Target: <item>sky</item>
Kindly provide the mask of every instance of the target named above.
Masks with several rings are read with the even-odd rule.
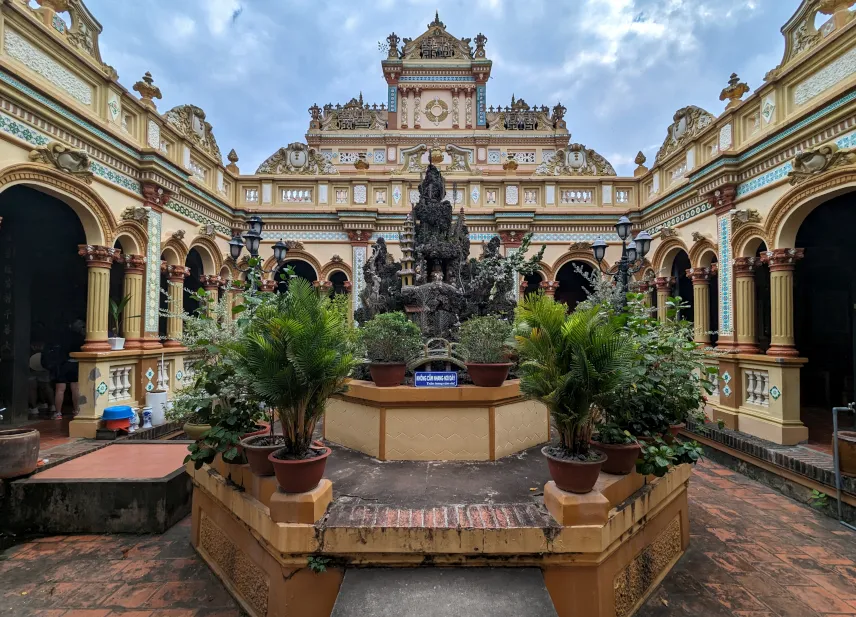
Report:
[[[632,175],[636,153],[641,149],[652,163],[676,110],[692,103],[718,116],[725,108],[718,95],[734,71],[754,90],[762,85],[764,73],[780,64],[785,46],[780,28],[800,6],[797,0],[410,0],[87,0],[87,6],[104,27],[99,43],[103,60],[116,68],[121,83],[128,89],[148,70],[164,95],[157,105],[162,113],[180,104],[193,104],[204,109],[224,157],[234,147],[243,173],[251,173],[277,149],[292,142],[305,142],[311,104],[344,103],[361,93],[367,102],[386,103],[386,84],[379,64],[386,55],[377,48],[393,30],[401,37],[415,38],[424,32],[436,9],[452,36],[474,38],[480,31],[488,37],[486,51],[494,66],[487,90],[487,105],[508,105],[513,94],[533,104],[553,106],[559,100],[568,110],[565,117],[572,139],[606,156],[620,175]]]

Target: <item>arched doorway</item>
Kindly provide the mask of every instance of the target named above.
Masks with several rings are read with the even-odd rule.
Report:
[[[78,255],[78,245],[87,244],[86,230],[74,209],[61,200],[32,188],[18,185],[0,193],[0,273],[3,292],[0,296],[0,407],[7,407],[4,422],[18,422],[28,417],[30,357],[44,347],[63,342],[69,338],[69,325],[78,320],[86,320],[87,271],[84,259]]]
[[[670,276],[676,281],[671,295],[680,297],[683,305],[686,306],[679,312],[679,318],[685,320],[692,322],[694,321],[694,301],[693,284],[691,279],[687,274],[687,270],[691,268],[691,263],[688,254],[683,250],[678,250],[675,254],[673,261]]]
[[[587,299],[588,295],[592,290],[589,277],[593,274],[593,267],[584,261],[570,261],[563,264],[557,273],[556,279],[559,284],[554,296],[556,301],[565,303],[570,311],[574,310],[579,303]]]
[[[283,268],[279,268],[274,275],[275,279],[278,283],[277,288],[277,293],[285,293],[288,289],[288,277],[280,276],[284,267],[289,266],[293,269],[296,276],[304,279],[310,282],[314,282],[318,280],[318,276],[313,266],[304,260],[296,259],[289,259],[284,263]]]
[[[185,278],[184,285],[183,308],[185,312],[192,315],[195,314],[199,307],[199,303],[194,297],[194,293],[197,293],[202,287],[201,278],[204,273],[203,257],[196,248],[191,248],[185,261],[185,265],[190,271],[189,275]]]
[[[540,289],[540,285],[544,279],[540,272],[535,272],[525,277],[525,290],[524,297],[529,295],[533,293],[537,293]]]
[[[335,271],[329,275],[328,279],[332,284],[331,297],[335,297],[337,295],[343,294],[347,292],[345,284],[348,280],[347,275],[341,271]]]

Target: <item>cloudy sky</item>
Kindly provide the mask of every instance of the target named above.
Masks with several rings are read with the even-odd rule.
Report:
[[[473,37],[480,31],[488,37],[487,56],[494,61],[487,96],[488,105],[509,104],[512,93],[532,104],[551,106],[560,100],[568,109],[566,120],[573,139],[605,155],[622,175],[632,175],[634,155],[641,149],[652,161],[676,109],[692,103],[718,115],[725,107],[717,97],[734,71],[754,89],[762,84],[763,75],[780,62],[785,44],[779,30],[798,7],[799,0],[416,0],[120,0],[87,0],[87,5],[105,29],[100,40],[103,59],[117,69],[121,81],[129,90],[145,71],[151,71],[165,98],[157,104],[161,112],[188,102],[204,108],[224,155],[235,147],[243,171],[249,173],[279,147],[304,139],[309,119],[306,109],[314,103],[345,103],[361,91],[368,102],[386,103],[386,85],[381,73],[379,43],[391,32],[413,39],[424,32],[436,9],[449,32],[458,37]]]

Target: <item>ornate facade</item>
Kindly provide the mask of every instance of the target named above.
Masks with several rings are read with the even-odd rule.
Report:
[[[436,16],[423,34],[411,39],[389,34],[381,63],[386,83],[382,102],[368,104],[361,93],[344,103],[312,104],[304,143],[284,144],[252,173],[240,172],[238,154],[232,149],[225,160],[203,109],[190,103],[162,112],[156,78],[147,73],[128,90],[101,57],[97,42],[102,27],[79,0],[6,1],[0,8],[2,51],[0,73],[0,192],[20,184],[58,198],[75,211],[86,236],[81,252],[89,269],[87,350],[90,363],[109,373],[114,363],[107,349],[105,273],[120,259],[130,280],[124,284],[140,317],[126,322],[128,348],[138,353],[129,395],[138,397],[164,375],[179,383],[182,363],[177,349],[160,359],[164,336],[180,332],[181,322],[158,319],[162,288],[179,302],[191,255],[201,263],[198,286],[227,293],[238,271],[227,257],[229,237],[244,228],[247,214],[260,214],[265,220],[263,256],[280,237],[294,243],[288,260],[305,265],[301,275],[317,280],[321,289],[350,292],[355,311],[364,296],[362,273],[376,241],[382,237],[391,256],[400,261],[402,239],[422,175],[432,161],[447,179],[446,195],[456,211],[464,208],[475,257],[492,238],[499,238],[505,253],[516,251],[524,234],[532,232],[534,246],[545,245],[541,281],[527,281],[521,289],[560,294],[568,264],[596,265],[586,245],[601,236],[608,241],[607,267],[621,257],[613,222],[623,214],[655,237],[647,268],[639,274],[638,289],[650,289],[660,303],[678,291],[692,300],[697,339],[719,349],[720,384],[709,411],[734,427],[775,441],[793,443],[807,437],[800,415],[800,371],[805,361],[795,341],[794,281],[803,254],[797,240],[802,223],[816,206],[856,188],[856,35],[849,1],[804,0],[782,30],[786,47],[782,60],[753,91],[734,74],[722,90],[723,109],[711,112],[690,104],[677,111],[649,168],[641,151],[633,177],[619,177],[610,163],[587,144],[573,143],[565,107],[558,100],[535,106],[516,96],[505,106],[489,101],[490,49],[486,35],[458,38]],[[106,396],[87,406],[73,431],[89,435]],[[769,305],[769,341],[752,309],[763,300]],[[769,289],[748,284],[758,270],[767,273]],[[13,342],[7,331],[0,353],[12,354]],[[13,299],[2,310],[11,316]]]

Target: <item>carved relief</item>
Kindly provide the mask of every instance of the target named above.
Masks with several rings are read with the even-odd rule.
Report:
[[[213,134],[211,125],[205,120],[206,116],[204,111],[200,108],[192,105],[183,105],[173,108],[164,114],[164,118],[182,134],[187,137],[203,150],[219,161],[223,160],[220,151]]]
[[[583,241],[579,242],[575,242],[570,245],[569,251],[573,252],[576,251],[580,251],[587,252],[592,250],[592,243]]]
[[[216,226],[213,224],[207,224],[201,226],[198,230],[199,235],[206,237],[213,238],[216,234]]]
[[[674,227],[669,227],[665,226],[660,229],[660,235],[663,239],[676,237],[679,235],[677,231]]]
[[[731,218],[732,232],[734,232],[743,225],[749,223],[761,223],[762,217],[756,209],[742,209],[733,211]]]
[[[382,130],[386,128],[387,114],[384,104],[378,105],[370,105],[363,101],[362,92],[358,98],[353,98],[343,106],[338,104],[334,106],[330,104],[325,105],[323,109],[323,118],[320,122],[320,130],[354,130],[358,129],[373,130]],[[313,114],[312,107],[309,114]]]
[[[560,104],[553,108],[554,117],[549,116],[549,109],[545,106],[537,106],[531,107],[522,99],[516,99],[512,95],[511,105],[504,107],[497,106],[495,110],[492,106],[488,109],[487,119],[488,127],[492,130],[502,131],[509,130],[547,130],[553,128],[556,120],[561,120],[565,110]]]
[[[656,157],[657,163],[663,158],[676,151],[711,124],[716,119],[710,113],[696,106],[688,106],[677,111],[673,117],[674,123],[669,127],[667,136]]]
[[[451,160],[450,164],[446,167],[445,173],[464,173],[472,175],[481,175],[481,170],[477,169],[472,169],[469,163],[469,151],[459,147],[450,144],[446,146],[445,150],[449,155]]]
[[[93,173],[90,169],[90,161],[89,156],[85,151],[72,149],[56,141],[52,141],[46,145],[38,147],[29,153],[29,160],[51,165],[64,172],[74,176],[89,184],[92,180]]]
[[[470,45],[471,39],[467,38],[458,39],[446,32],[445,24],[439,20],[439,16],[435,13],[435,20],[427,25],[428,30],[416,39],[403,38],[404,47],[401,56],[405,59],[462,59],[473,58],[473,52]],[[484,54],[484,44],[488,39],[482,36],[481,47],[481,53]]]
[[[328,160],[314,149],[310,148],[305,144],[295,142],[279,150],[261,164],[255,174],[275,175],[284,174],[316,175],[331,174],[338,174],[336,167]]]
[[[134,207],[132,206],[125,209],[121,214],[122,220],[139,222],[144,224],[147,221],[149,209],[144,207]]]
[[[575,143],[568,146],[567,151],[559,150],[548,160],[543,162],[536,168],[534,175],[558,176],[562,175],[579,176],[617,176],[615,169],[605,158],[592,149],[587,149],[584,145]]]
[[[401,154],[403,157],[403,164],[399,172],[408,173],[406,172],[417,173],[424,172],[427,168],[427,163],[421,163],[423,155],[428,151],[427,145],[423,144],[402,149]]]
[[[856,148],[839,149],[833,141],[814,148],[796,153],[792,163],[793,169],[788,175],[791,184],[796,185],[815,175],[823,173],[832,168],[856,163]]]

